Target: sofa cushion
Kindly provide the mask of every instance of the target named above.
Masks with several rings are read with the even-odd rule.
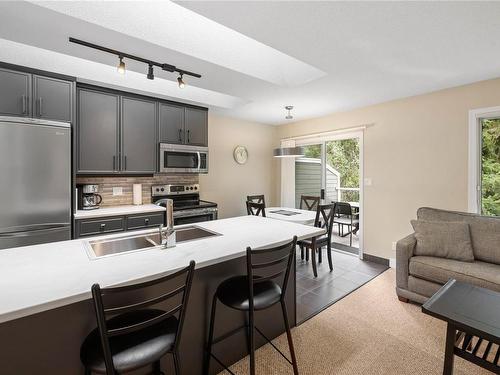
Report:
[[[438,221],[412,220],[411,223],[415,231],[415,237],[417,241],[414,251],[414,255],[430,256],[453,259],[469,262],[474,261],[474,257],[470,239],[469,224],[462,222],[448,222]]]
[[[409,269],[410,275],[433,282],[444,284],[450,279],[455,279],[459,281],[468,283],[500,292],[500,265],[479,261],[475,261],[470,263],[449,259],[424,256],[415,256],[410,259]]]
[[[475,259],[496,264],[500,264],[500,217],[491,217],[474,214],[434,209],[435,208],[422,207],[417,212],[418,219],[434,221],[452,221],[454,222],[461,221],[469,223],[471,240]]]

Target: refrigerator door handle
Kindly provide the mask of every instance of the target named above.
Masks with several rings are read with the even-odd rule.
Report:
[[[33,234],[40,234],[47,233],[60,230],[61,229],[69,227],[69,223],[50,223],[48,224],[42,224],[24,227],[13,230],[8,231],[0,232],[0,238],[4,238],[21,237],[29,236]]]

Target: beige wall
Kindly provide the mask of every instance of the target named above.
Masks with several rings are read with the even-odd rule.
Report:
[[[274,203],[274,173],[272,151],[276,128],[272,126],[260,124],[209,114],[209,174],[199,176],[201,198],[218,203],[219,209],[219,218],[224,218],[246,214],[245,202],[247,194],[265,194],[268,205]],[[249,153],[248,162],[243,165],[237,164],[233,158],[233,150],[238,144],[246,147]]]
[[[467,210],[467,184],[468,110],[500,105],[500,78],[372,106],[278,127],[275,142],[276,147],[282,138],[374,123],[365,132],[365,144],[364,167],[365,177],[372,178],[372,186],[365,186],[365,252],[387,258],[395,258],[395,252],[391,250],[392,241],[396,241],[412,231],[409,221],[415,217],[416,209],[421,206],[430,206],[456,210]],[[279,170],[277,166],[275,190],[278,198],[280,189]]]

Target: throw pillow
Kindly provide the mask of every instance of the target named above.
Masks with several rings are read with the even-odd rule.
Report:
[[[469,224],[462,222],[429,221],[421,220],[412,220],[411,223],[415,231],[415,236],[417,243],[414,251],[414,255],[432,256],[437,257],[452,259],[468,262],[474,261],[474,257],[471,242]]]

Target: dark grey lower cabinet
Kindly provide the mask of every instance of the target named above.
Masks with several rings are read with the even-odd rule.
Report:
[[[0,115],[9,116],[30,116],[31,112],[30,100],[31,84],[31,74],[0,68]]]
[[[120,166],[119,153],[118,149],[119,141],[119,95],[84,89],[79,89],[77,92],[78,101],[77,152],[77,173],[113,173],[119,170]]]
[[[153,228],[165,223],[165,212],[155,212],[121,216],[115,216],[98,218],[80,219],[75,220],[75,224],[76,228],[75,233],[75,238],[92,236],[104,234],[112,234],[115,232]]]
[[[121,170],[125,172],[138,173],[154,173],[156,169],[156,161],[157,147],[155,147],[156,139],[156,102],[140,99],[126,97],[122,97],[121,111],[122,115],[122,166]]]

